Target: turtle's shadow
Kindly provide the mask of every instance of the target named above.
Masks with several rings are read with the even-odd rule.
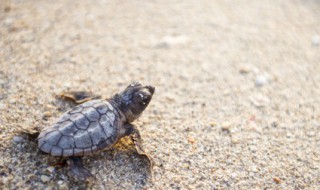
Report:
[[[104,188],[116,189],[116,187],[122,187],[126,189],[138,189],[143,187],[147,185],[152,176],[149,170],[149,162],[135,153],[129,150],[124,151],[124,150],[113,149],[113,150],[103,152],[94,159],[88,157],[85,161],[85,163],[96,178],[97,183],[96,184],[98,188],[98,184],[103,185]]]
[[[52,183],[59,184],[62,180],[68,189],[92,189],[90,188],[99,189],[141,189],[151,182],[152,176],[148,160],[136,153],[133,145],[128,142],[126,138],[120,140],[115,147],[101,152],[92,156],[83,157],[85,167],[93,174],[94,178],[86,182],[80,181],[68,176],[69,168],[66,162],[66,159],[62,158],[53,157],[47,154],[43,153],[38,149],[36,140],[24,135],[25,139],[27,139],[24,150],[21,154],[27,153],[30,155],[31,167],[37,167],[36,179],[34,183],[44,183],[41,178],[41,176],[45,175],[50,177],[50,181],[44,184]]]
[[[95,156],[85,158],[85,164],[88,168],[93,174],[96,178],[97,184],[103,185],[102,188],[115,189],[121,187],[128,189],[138,189],[142,188],[149,183],[152,178],[151,170],[149,162],[147,159],[137,154],[133,145],[129,138],[125,137],[120,140],[114,147],[108,150],[102,152]]]

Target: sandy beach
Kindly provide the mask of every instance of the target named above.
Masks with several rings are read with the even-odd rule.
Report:
[[[0,189],[239,189],[319,189],[320,183],[320,2],[316,0],[273,0],[267,1],[191,0],[187,1],[169,0],[158,1],[124,0],[71,1],[0,0]],[[21,131],[39,131],[51,124],[68,108],[56,95],[69,91],[89,91],[106,98],[122,90],[134,80],[157,87],[153,99],[141,117],[134,123],[139,127],[146,152],[153,158],[154,166],[150,175],[147,160],[137,154],[130,143],[125,145],[125,140],[115,147],[84,159],[86,166],[96,178],[87,183],[72,180],[68,174],[68,168],[61,159],[42,154],[38,151],[37,142]]]

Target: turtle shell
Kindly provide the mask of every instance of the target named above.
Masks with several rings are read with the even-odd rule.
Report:
[[[100,100],[92,100],[77,106],[63,114],[61,118],[53,125],[44,129],[40,134],[38,138],[38,145],[41,150],[54,156],[66,157],[75,156],[81,156],[90,155],[103,149],[112,146],[119,139],[120,121],[118,112],[113,108],[111,104],[106,101]]]

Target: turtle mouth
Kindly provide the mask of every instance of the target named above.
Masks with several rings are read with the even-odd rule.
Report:
[[[149,91],[151,95],[153,95],[155,91],[155,87],[150,85],[146,86],[146,87]]]

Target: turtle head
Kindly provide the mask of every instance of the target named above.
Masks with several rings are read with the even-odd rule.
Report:
[[[152,86],[148,86],[150,85],[144,86],[138,82],[133,82],[121,93],[119,95],[119,102],[120,100],[119,108],[126,117],[127,121],[131,122],[138,118],[141,114],[146,108],[151,100],[155,90],[156,89]]]

